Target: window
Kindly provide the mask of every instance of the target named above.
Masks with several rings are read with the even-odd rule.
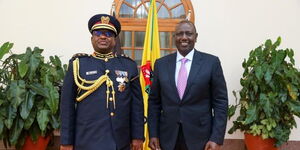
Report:
[[[116,8],[116,16],[122,24],[122,32],[120,33],[121,45],[121,49],[123,49],[125,54],[129,55],[133,59],[140,65],[142,54],[145,33],[147,21],[148,11],[149,10],[150,0],[115,0]],[[161,56],[167,55],[176,51],[176,47],[174,43],[173,36],[173,32],[175,31],[175,27],[177,23],[186,18],[186,16],[190,9],[191,13],[190,21],[194,22],[193,8],[190,0],[156,0],[156,4],[158,16],[158,21],[160,38]]]

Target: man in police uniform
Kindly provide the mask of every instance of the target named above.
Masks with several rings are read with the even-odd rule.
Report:
[[[142,146],[144,138],[144,120],[143,101],[136,62],[125,56],[119,56],[112,54],[112,50],[115,45],[115,38],[120,32],[121,26],[118,20],[112,16],[104,14],[99,14],[94,16],[89,20],[88,27],[92,35],[91,40],[94,50],[93,55],[81,54],[75,55],[70,61],[69,68],[64,80],[64,84],[62,89],[61,104],[61,150],[142,150]]]

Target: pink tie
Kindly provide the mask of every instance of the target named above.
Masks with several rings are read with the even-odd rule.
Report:
[[[187,71],[185,66],[185,62],[186,63],[188,59],[184,58],[182,58],[181,61],[181,65],[178,75],[177,83],[177,87],[178,93],[180,97],[181,100],[182,98],[186,87],[187,81]]]

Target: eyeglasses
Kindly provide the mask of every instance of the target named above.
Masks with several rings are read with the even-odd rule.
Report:
[[[102,35],[106,36],[107,37],[114,37],[115,36],[114,33],[113,33],[110,31],[93,31],[93,35],[95,36],[99,36],[98,37]]]

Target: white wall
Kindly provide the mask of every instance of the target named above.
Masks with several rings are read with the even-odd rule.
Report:
[[[199,49],[219,56],[222,62],[223,69],[227,83],[230,102],[231,104],[235,104],[232,91],[235,90],[241,89],[239,81],[242,75],[243,69],[241,65],[244,58],[247,58],[250,51],[258,46],[268,39],[276,40],[278,36],[282,37],[281,48],[293,48],[295,53],[296,66],[300,69],[300,0],[219,0],[212,0],[206,1],[192,0],[196,17],[195,21],[199,36],[196,46]],[[289,140],[300,140],[300,127],[297,129],[293,130]],[[244,136],[238,132],[232,135],[227,134],[225,138],[241,138]],[[228,130],[232,125],[232,120],[228,122]],[[298,117],[297,120],[298,126],[300,126],[300,120]]]
[[[14,52],[20,52],[25,51],[26,47],[38,46],[45,49],[44,54],[47,55],[60,55],[66,64],[68,60],[74,53],[81,52],[91,53],[92,48],[90,42],[90,34],[87,25],[91,16],[98,13],[109,13],[113,0],[0,0],[0,43],[8,41],[15,43]]]
[[[214,54],[220,57],[228,87],[230,103],[234,103],[234,99],[231,91],[240,89],[239,80],[242,74],[243,70],[241,66],[243,59],[248,57],[249,51],[255,48],[269,38],[274,41],[278,36],[282,36],[282,48],[294,48],[296,64],[300,69],[300,0],[200,0],[192,0],[194,8],[196,26],[199,34],[196,48],[202,51]],[[44,53],[46,56],[53,55],[60,55],[65,64],[73,54],[79,52],[92,53],[92,48],[90,42],[90,35],[87,28],[87,22],[90,17],[97,13],[109,13],[111,5],[113,0],[10,0],[0,0],[0,44],[9,41],[15,43],[13,51],[17,53],[25,51],[27,46],[38,46],[45,49]],[[289,140],[300,140],[300,127],[297,129],[293,130]],[[226,135],[226,138],[243,138],[242,134],[238,132],[232,135]],[[232,126],[231,121],[228,121],[228,128]],[[298,127],[300,125],[300,119],[297,118]]]

